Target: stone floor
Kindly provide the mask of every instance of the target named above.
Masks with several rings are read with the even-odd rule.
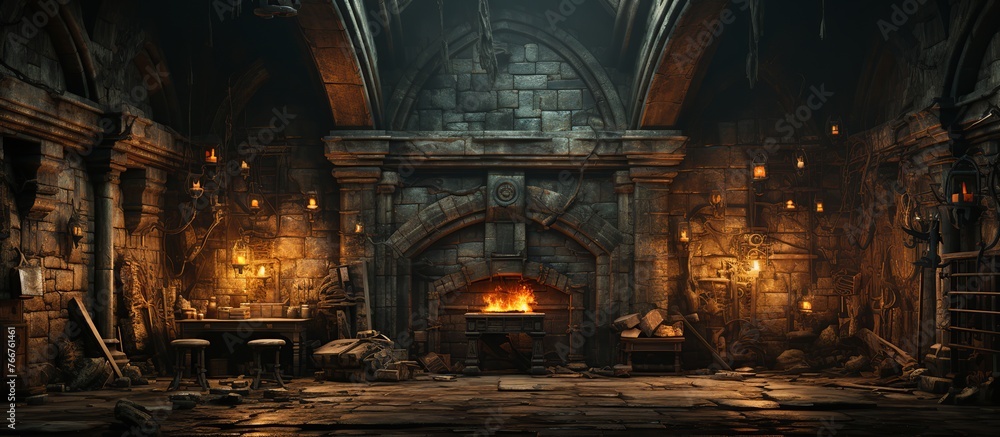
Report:
[[[118,399],[127,398],[154,409],[165,436],[391,435],[726,435],[747,434],[836,436],[841,435],[996,435],[1000,425],[1000,407],[938,405],[938,396],[919,392],[897,393],[827,387],[832,382],[851,382],[847,379],[775,375],[751,377],[743,381],[716,380],[706,376],[673,376],[594,379],[492,375],[448,381],[418,380],[399,383],[350,384],[300,379],[289,384],[289,393],[278,393],[278,400],[266,399],[262,391],[253,392],[238,406],[222,406],[207,401],[214,396],[204,393],[205,402],[190,410],[171,410],[163,379],[153,385],[128,389],[50,394],[44,406],[17,405],[17,432],[21,435],[128,435],[127,430],[114,419],[113,408]]]

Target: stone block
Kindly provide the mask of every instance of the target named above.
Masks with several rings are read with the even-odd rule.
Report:
[[[539,46],[533,43],[529,43],[524,46],[524,56],[525,61],[530,62],[537,62],[538,58],[539,50]]]
[[[570,130],[571,124],[571,113],[568,111],[542,111],[542,130],[546,132],[561,131],[565,131]]]
[[[476,73],[471,75],[471,89],[474,91],[492,91],[492,84],[490,83],[488,75]]]
[[[54,270],[55,282],[55,291],[74,291],[79,289],[74,282],[74,276],[72,270]]]
[[[456,106],[456,92],[454,88],[448,88],[446,89],[426,89],[420,92],[417,104],[417,109],[454,109]]]
[[[513,45],[510,49],[511,57],[509,62],[526,62],[525,53],[525,46],[521,45]]]
[[[447,74],[440,74],[431,77],[424,85],[424,90],[449,89],[456,87],[457,75]]]
[[[494,90],[513,90],[513,75],[507,74],[499,74],[494,84]]]
[[[485,128],[487,130],[509,130],[513,129],[513,110],[506,109],[489,113],[486,115]]]
[[[535,97],[535,91],[518,91],[518,106],[514,114],[519,118],[523,118],[540,117],[541,115],[540,108],[537,107]]]
[[[541,118],[517,118],[514,122],[514,130],[523,131],[541,131]]]
[[[537,47],[538,49],[536,61],[562,61],[561,57],[557,53],[547,46],[542,45]]]
[[[509,73],[514,75],[525,74],[535,74],[536,70],[536,64],[532,62],[522,62],[520,63],[513,63],[509,64],[508,69]]]
[[[544,111],[558,110],[558,94],[556,91],[546,90],[534,91],[534,93],[538,108]]]
[[[456,82],[456,89],[459,91],[466,91],[471,89],[471,74],[458,74]]]
[[[484,122],[486,117],[486,112],[475,112],[473,113],[464,113],[464,121],[469,122]]]
[[[504,90],[502,91],[498,91],[497,96],[497,104],[499,108],[517,108],[519,103],[518,91],[514,90]]]
[[[470,112],[487,112],[497,109],[497,101],[496,94],[492,92],[478,91],[470,91],[468,92],[462,92],[458,94],[458,111],[467,113]]]
[[[560,66],[559,73],[562,79],[574,79],[578,78],[578,75],[574,68],[570,64],[566,63],[561,63]]]
[[[547,76],[543,75],[514,75],[514,89],[545,89],[547,86]]]
[[[558,90],[558,110],[577,110],[582,109],[582,92],[579,90]]]
[[[582,80],[576,79],[571,80],[554,80],[548,81],[547,88],[550,89],[585,89],[586,86]]]
[[[445,130],[452,131],[464,131],[468,130],[469,124],[466,122],[456,122],[452,123],[445,123]]]
[[[422,110],[418,111],[419,116],[419,122],[418,126],[420,130],[429,131],[439,131],[443,129],[442,112],[441,110]]]
[[[535,73],[539,74],[543,74],[552,75],[559,74],[560,66],[559,62],[550,62],[539,62],[535,64]]]

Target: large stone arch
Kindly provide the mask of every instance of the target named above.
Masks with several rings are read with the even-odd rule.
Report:
[[[735,21],[735,11],[729,9],[731,2],[724,0],[713,0],[697,1],[680,1],[660,2],[653,10],[645,43],[641,49],[636,71],[632,102],[630,127],[636,129],[666,128],[675,126],[689,98],[698,87],[726,25],[720,23],[720,35],[714,35],[709,25],[730,15]]]
[[[501,12],[493,17],[492,26],[494,33],[508,32],[527,37],[547,46],[557,53],[578,72],[582,81],[594,96],[598,111],[607,129],[624,129],[627,122],[624,106],[612,81],[594,55],[570,34],[539,19],[505,12]],[[386,108],[386,117],[392,129],[401,130],[405,128],[407,120],[417,99],[417,94],[432,75],[441,68],[440,43],[434,43],[417,57],[397,84]],[[454,29],[445,37],[452,52],[457,53],[472,46],[477,40],[476,30],[470,22]]]
[[[528,186],[528,205],[526,218],[565,235],[583,246],[595,256],[612,254],[625,238],[616,227],[600,216],[589,206],[574,203],[567,208],[568,200],[563,194],[537,187]],[[442,237],[465,227],[485,221],[486,204],[485,189],[466,195],[451,195],[425,207],[417,214],[398,228],[389,238],[387,243],[400,257],[411,257],[427,248]]]
[[[489,263],[484,261],[462,265],[460,271],[447,275],[431,283],[430,290],[438,296],[442,296],[467,287],[473,283],[490,279],[497,276],[518,276],[536,281],[540,284],[553,288],[565,294],[581,291],[584,285],[574,283],[570,278],[553,268],[537,262],[524,262],[521,271],[506,271],[501,274],[494,272]]]

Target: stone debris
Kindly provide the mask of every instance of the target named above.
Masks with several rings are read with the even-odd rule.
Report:
[[[160,425],[154,418],[150,410],[144,406],[130,400],[122,399],[117,402],[114,409],[114,415],[116,419],[124,423],[128,428],[138,430],[144,435],[160,435]]]
[[[641,323],[641,318],[638,313],[634,313],[620,317],[613,322],[612,326],[616,331],[620,332],[637,327]]]
[[[375,331],[363,331],[358,333],[359,338],[335,340],[324,345],[314,351],[313,356],[324,370],[327,379],[331,380],[352,382],[381,381],[397,382],[412,379],[419,367],[418,362],[406,360],[407,351],[394,349],[395,343],[387,337]],[[445,370],[448,364],[441,360],[435,360],[434,369]]]

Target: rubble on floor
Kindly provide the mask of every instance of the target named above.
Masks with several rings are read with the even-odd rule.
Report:
[[[375,331],[365,331],[358,334],[358,338],[335,340],[324,345],[314,351],[313,355],[323,370],[325,379],[337,381],[357,382],[374,381],[405,381],[413,378],[415,372],[420,366],[417,362],[408,360],[408,352],[404,349],[394,349],[395,343],[387,337]]]

